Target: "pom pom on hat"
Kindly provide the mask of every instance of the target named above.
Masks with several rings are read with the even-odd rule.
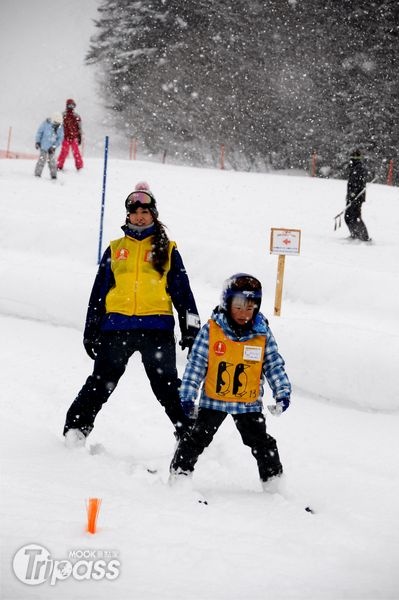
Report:
[[[137,183],[135,186],[135,191],[150,191],[150,187],[149,184],[145,181],[144,181]]]

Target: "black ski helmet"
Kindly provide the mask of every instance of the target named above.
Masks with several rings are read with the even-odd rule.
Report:
[[[220,304],[220,308],[228,314],[231,305],[231,301],[234,296],[239,295],[243,296],[246,300],[253,300],[256,304],[256,309],[253,316],[255,316],[259,311],[262,299],[262,289],[261,282],[253,276],[246,273],[237,273],[227,279],[224,284]]]

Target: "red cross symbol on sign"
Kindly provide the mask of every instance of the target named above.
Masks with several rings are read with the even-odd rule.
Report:
[[[286,238],[286,239],[283,240],[283,243],[287,245],[291,243],[291,240],[290,240]]]

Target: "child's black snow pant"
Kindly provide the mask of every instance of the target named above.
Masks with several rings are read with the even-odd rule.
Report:
[[[274,476],[282,474],[283,470],[279,456],[276,440],[266,432],[265,416],[260,412],[252,412],[231,415],[245,445],[250,447],[252,454],[256,459],[261,480],[265,481]],[[200,408],[193,428],[185,433],[179,443],[170,466],[171,471],[181,471],[192,472],[199,456],[211,442],[215,434],[228,414],[222,411]]]
[[[117,385],[126,368],[129,359],[136,350],[141,353],[143,364],[154,394],[160,403],[179,434],[189,425],[189,420],[184,414],[180,403],[178,389],[181,383],[178,377],[176,366],[176,352],[174,335],[172,331],[157,330],[131,330],[129,331],[109,331],[102,334],[97,357],[94,364],[94,369],[67,412],[64,434],[70,429],[75,428],[81,430],[86,436],[92,431],[96,416]]]

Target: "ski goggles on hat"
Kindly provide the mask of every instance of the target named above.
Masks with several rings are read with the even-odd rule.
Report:
[[[261,283],[257,279],[250,276],[244,276],[246,275],[238,277],[233,281],[229,290],[228,291],[227,296],[232,298],[237,297],[245,298],[247,300],[259,300],[262,296],[262,292]]]
[[[260,281],[250,275],[242,274],[238,274],[226,281],[227,285],[223,293],[223,299],[222,301],[225,305],[225,309],[227,306],[227,300],[240,298],[247,301],[250,300],[260,303],[262,298],[262,287]]]
[[[249,291],[245,290],[241,291],[232,292],[226,296],[231,299],[232,303],[234,303],[238,306],[247,306],[248,303],[251,302],[256,305],[261,298],[261,293],[258,291]]]
[[[140,207],[145,207],[149,208],[150,206],[154,206],[155,202],[154,198],[151,194],[144,191],[134,191],[127,197],[126,202],[126,206],[127,210],[129,210]]]
[[[239,275],[235,276],[234,280],[231,285],[231,289],[238,291],[243,291],[254,292],[261,291],[261,283],[255,278],[251,276],[247,275]]]

